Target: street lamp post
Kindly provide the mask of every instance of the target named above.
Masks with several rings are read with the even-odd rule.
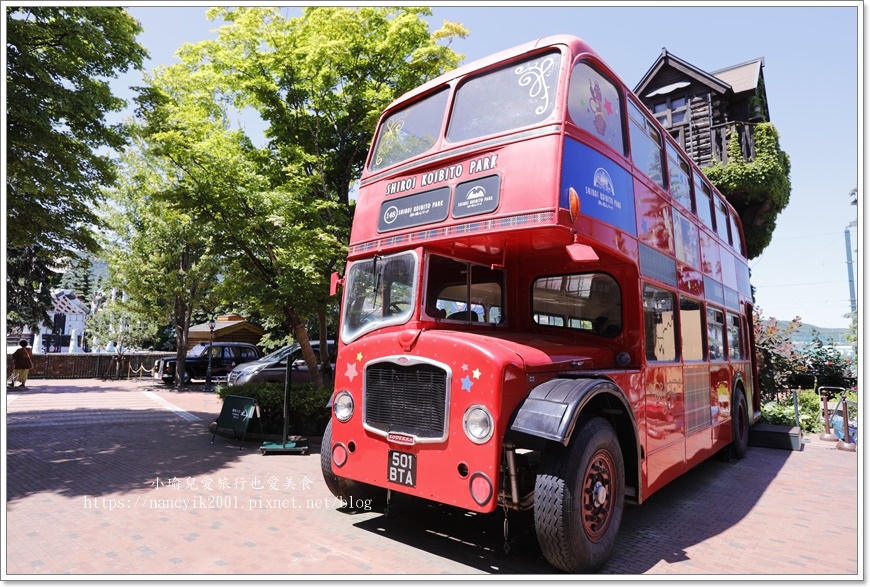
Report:
[[[209,392],[214,391],[212,381],[212,360],[214,336],[215,321],[213,317],[209,320],[210,338],[210,344],[208,352],[208,357],[206,377],[206,381],[204,391]]]

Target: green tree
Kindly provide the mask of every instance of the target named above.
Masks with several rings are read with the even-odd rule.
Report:
[[[175,201],[188,197],[184,192],[187,186],[175,179],[175,169],[165,160],[149,154],[139,141],[136,148],[123,155],[121,166],[122,172],[116,188],[109,190],[106,223],[111,230],[104,244],[113,281],[125,294],[128,301],[124,308],[128,316],[147,326],[153,337],[161,325],[171,324],[175,331],[177,346],[176,385],[183,385],[186,354],[192,317],[196,310],[211,309],[220,269],[212,236],[201,228],[188,213],[174,205]]]
[[[140,69],[147,52],[135,39],[142,27],[120,7],[75,7],[29,6],[6,8],[6,134],[7,258],[14,260],[7,265],[7,306],[11,311],[9,321],[33,327],[48,320],[46,311],[51,307],[47,286],[71,250],[96,252],[97,244],[90,228],[99,223],[92,209],[100,195],[99,188],[111,184],[115,177],[110,155],[97,152],[100,148],[122,149],[125,139],[120,125],[109,125],[105,114],[122,109],[126,103],[111,94],[107,80],[132,67]]]
[[[325,339],[329,275],[343,260],[352,216],[351,185],[359,176],[379,113],[398,95],[457,65],[461,57],[438,43],[465,32],[460,26],[448,24],[431,35],[422,16],[431,13],[425,8],[309,8],[301,18],[284,19],[275,8],[221,9],[208,13],[232,24],[222,27],[217,40],[184,46],[178,54],[183,63],[156,72],[149,87],[142,91],[139,113],[147,123],[148,139],[154,151],[174,162],[188,189],[176,202],[222,243],[222,254],[227,261],[225,291],[235,298],[256,300],[265,316],[280,316],[301,346],[310,370],[322,385],[305,326],[305,316],[318,315],[320,336]],[[268,123],[266,148],[256,149],[242,130],[232,129],[231,112],[254,107]]]
[[[84,255],[76,258],[71,264],[70,268],[64,273],[60,283],[62,287],[72,290],[80,300],[90,303],[94,289],[94,279],[92,275],[93,267],[93,263],[92,258],[88,255]]]
[[[771,123],[764,123],[756,125],[754,134],[756,154],[752,161],[745,161],[742,154],[738,132],[729,133],[728,164],[724,165],[718,162],[702,170],[730,202],[740,216],[745,235],[748,258],[756,258],[770,243],[779,213],[787,206],[791,192],[789,155],[780,149],[778,132]]]

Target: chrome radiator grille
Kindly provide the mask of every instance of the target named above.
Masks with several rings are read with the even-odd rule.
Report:
[[[369,428],[386,433],[391,432],[409,434],[421,439],[444,439],[446,435],[447,407],[447,374],[445,370],[436,366],[422,363],[404,366],[389,362],[368,365],[365,374],[365,423]]]

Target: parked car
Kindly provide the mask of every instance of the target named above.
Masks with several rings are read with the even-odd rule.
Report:
[[[193,379],[206,379],[209,361],[209,355],[211,355],[211,374],[213,378],[223,378],[237,365],[250,362],[259,359],[262,355],[258,348],[252,344],[233,342],[217,342],[209,344],[198,344],[191,348],[185,359],[184,383],[188,383]],[[173,383],[175,379],[176,357],[168,357],[156,360],[153,372],[153,378],[161,380],[165,383]]]
[[[291,363],[291,384],[311,382],[312,378],[302,354],[302,350],[298,342],[284,347],[258,360],[235,367],[228,375],[227,382],[229,386],[252,382],[285,382],[288,356]],[[333,369],[337,350],[334,341],[328,341],[330,359]],[[320,350],[319,341],[312,341],[311,345],[320,366]]]

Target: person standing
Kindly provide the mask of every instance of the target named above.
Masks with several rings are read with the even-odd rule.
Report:
[[[21,387],[25,386],[29,372],[33,367],[31,350],[27,348],[28,342],[23,339],[19,341],[20,348],[15,351],[12,356],[13,366],[12,378],[9,384],[10,387],[14,386],[14,382],[18,380]]]

